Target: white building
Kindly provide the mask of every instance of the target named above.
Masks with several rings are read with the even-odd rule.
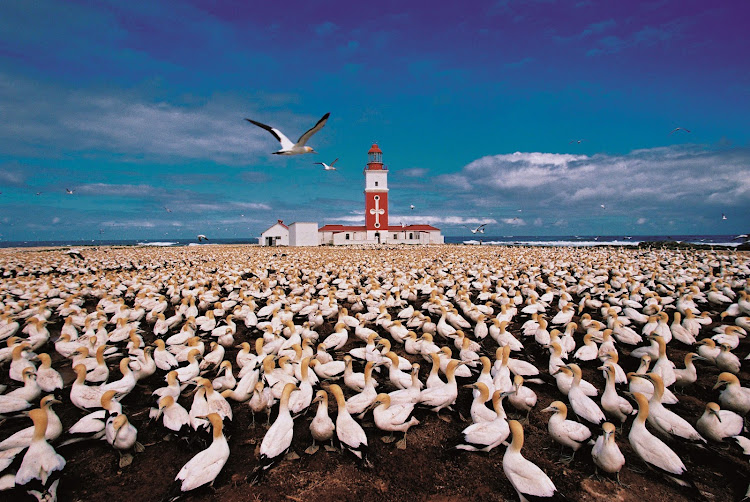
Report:
[[[314,222],[295,222],[288,226],[289,246],[318,246],[319,242],[318,235],[318,225]]]
[[[288,246],[289,244],[290,234],[289,227],[284,224],[282,220],[277,220],[277,222],[262,233],[258,243],[262,246]]]

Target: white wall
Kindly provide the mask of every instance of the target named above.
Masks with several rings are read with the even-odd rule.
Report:
[[[277,223],[272,226],[260,235],[259,244],[262,246],[267,246],[269,237],[274,239],[276,246],[289,246],[289,230],[280,224]]]
[[[318,227],[317,223],[309,222],[296,222],[289,225],[289,246],[318,246]]]
[[[387,178],[388,170],[365,170],[365,190],[380,190],[387,191]],[[377,186],[376,187],[375,182],[378,182]]]

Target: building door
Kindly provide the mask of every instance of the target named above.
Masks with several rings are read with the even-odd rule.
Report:
[[[266,237],[266,246],[275,246],[274,237]]]
[[[380,232],[376,232],[375,235],[378,244],[382,243],[381,242],[381,239]]]

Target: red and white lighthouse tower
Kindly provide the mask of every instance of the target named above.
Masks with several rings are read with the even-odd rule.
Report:
[[[387,179],[388,171],[382,161],[382,152],[377,144],[373,144],[368,153],[368,163],[364,171],[365,177],[365,225],[368,238],[381,242],[380,235],[386,236],[388,231],[388,192]]]

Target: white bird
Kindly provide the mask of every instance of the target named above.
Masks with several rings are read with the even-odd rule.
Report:
[[[292,383],[288,383],[284,385],[279,404],[279,412],[276,419],[266,433],[261,443],[260,450],[259,464],[248,479],[251,484],[256,484],[264,474],[268,470],[278,462],[290,447],[293,437],[293,428],[294,422],[288,406],[290,397],[293,392],[299,389]]]
[[[736,412],[744,416],[750,412],[750,388],[742,387],[739,380],[736,375],[728,372],[723,372],[718,376],[717,381],[713,388],[714,390],[726,385],[726,387],[721,392],[719,398],[719,402],[721,406]]]
[[[128,453],[123,454],[123,452],[132,448],[137,452],[145,451],[143,445],[137,442],[137,430],[129,421],[126,415],[122,414],[111,415],[106,419],[105,428],[105,440],[116,449],[120,455],[119,467],[125,467],[132,463],[133,458],[132,454]]]
[[[308,140],[325,125],[331,113],[326,113],[313,127],[300,136],[296,144],[291,142],[280,130],[250,119],[244,119],[249,122],[268,131],[280,142],[281,149],[272,153],[278,155],[293,155],[311,153],[316,153],[312,147],[305,146]]]
[[[45,434],[45,438],[50,442],[58,438],[62,432],[62,424],[59,418],[51,407],[54,403],[62,403],[51,395],[43,397],[40,403],[40,408],[47,413],[48,422]],[[0,442],[0,450],[7,450],[13,448],[29,446],[33,437],[35,429],[33,425],[25,429],[22,429]]]
[[[463,430],[460,438],[454,448],[457,449],[471,451],[481,451],[488,452],[506,440],[510,433],[506,414],[501,403],[506,395],[499,391],[494,391],[492,398],[493,409],[496,415],[494,421],[474,423]]]
[[[638,405],[638,413],[632,425],[629,435],[629,441],[634,451],[645,463],[661,472],[682,486],[694,486],[692,482],[687,475],[687,469],[678,455],[657,437],[650,433],[646,427],[646,421],[649,414],[649,403],[644,395],[636,392],[632,394]]]
[[[605,414],[616,419],[622,425],[626,420],[634,411],[632,406],[628,400],[618,395],[615,386],[615,371],[613,365],[603,365],[597,369],[602,370],[605,377],[605,389],[601,398],[601,406]]]
[[[198,234],[197,237],[199,242],[202,242],[204,240],[208,241],[209,239],[203,234]]]
[[[336,384],[332,384],[329,389],[336,399],[338,411],[335,430],[337,437],[343,448],[350,452],[360,460],[363,465],[367,466],[371,465],[367,457],[368,451],[368,443],[366,434],[362,428],[351,416],[346,408],[346,402],[341,387]]]
[[[334,161],[329,164],[327,164],[323,162],[316,162],[313,164],[322,165],[324,168],[324,170],[336,170],[336,168],[332,166],[340,159],[336,158]]]
[[[597,469],[601,469],[610,474],[615,473],[619,484],[619,472],[625,463],[625,459],[618,446],[615,440],[615,426],[609,422],[605,422],[602,426],[603,434],[597,438],[591,452],[592,458]]]
[[[524,435],[523,428],[519,422],[511,419],[509,426],[512,436],[512,441],[504,454],[502,464],[504,473],[513,486],[522,502],[526,502],[530,500],[551,500],[557,498],[558,493],[554,484],[544,472],[536,465],[522,456],[521,451],[524,441]]]
[[[742,433],[744,429],[744,419],[738,414],[728,410],[722,410],[717,403],[709,402],[706,406],[703,414],[696,423],[696,427],[703,436],[713,441],[722,442],[725,438],[736,436]]]
[[[173,396],[168,395],[159,399],[157,408],[149,410],[149,418],[157,421],[161,418],[165,428],[182,436],[186,436],[190,432],[191,420],[188,411],[177,402]]]
[[[483,234],[484,232],[484,227],[488,224],[482,224],[475,228],[467,227],[469,226],[463,225],[463,226],[469,229],[472,234],[476,234],[479,233]]]
[[[552,438],[564,447],[566,446],[572,449],[573,453],[568,457],[561,457],[562,462],[568,464],[572,461],[577,450],[586,443],[588,442],[591,436],[591,432],[585,425],[571,420],[567,420],[567,406],[560,401],[554,401],[546,408],[541,411],[554,413],[550,418],[548,422],[548,431]]]
[[[197,454],[180,469],[171,488],[165,499],[171,502],[178,499],[183,494],[207,484],[211,486],[227,461],[230,452],[228,444],[223,432],[222,418],[218,414],[212,413],[206,417],[210,422],[213,429],[213,439],[210,446]]]
[[[404,433],[403,439],[397,443],[397,449],[406,449],[406,435],[410,427],[419,424],[419,420],[411,415],[414,409],[414,403],[406,403],[392,404],[390,395],[383,393],[377,395],[376,399],[373,404],[373,416],[376,426],[381,430],[392,432],[399,431]],[[383,438],[383,442],[390,442],[387,438]]]
[[[687,129],[679,127],[676,127],[669,133],[670,135],[676,132],[680,131],[684,131],[688,133],[692,132],[691,131]]]
[[[586,394],[580,385],[582,372],[579,366],[575,364],[565,366],[573,372],[573,381],[568,392],[568,399],[575,414],[582,419],[598,426],[605,421],[605,417],[602,411],[596,403]]]
[[[313,438],[313,444],[304,451],[309,454],[314,454],[320,448],[316,445],[316,441],[321,442],[325,442],[332,439],[335,428],[335,426],[328,413],[328,393],[324,390],[318,390],[313,403],[319,403],[316,414],[310,424],[310,431]],[[326,444],[325,449],[329,448]]]
[[[28,413],[34,424],[34,431],[31,443],[26,451],[20,466],[15,476],[15,485],[19,487],[27,486],[27,491],[39,500],[53,502],[57,500],[56,494],[61,472],[66,464],[65,459],[57,453],[45,438],[48,423],[47,412],[41,409],[34,409]]]

